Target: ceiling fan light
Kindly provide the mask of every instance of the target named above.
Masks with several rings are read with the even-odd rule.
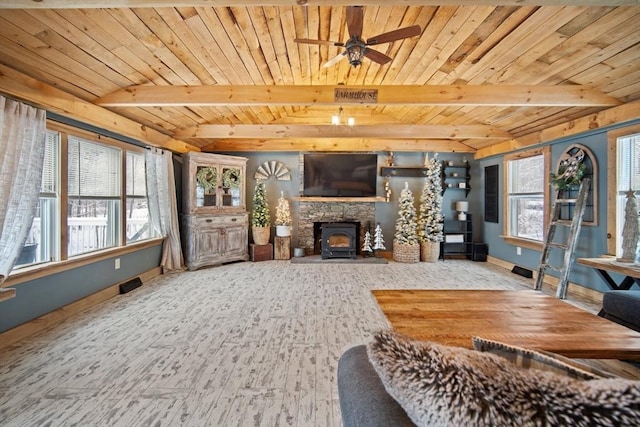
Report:
[[[355,119],[353,117],[349,117],[347,121],[347,123],[349,126],[353,126],[355,123]]]
[[[332,125],[339,125],[340,123],[340,117],[337,115],[333,115],[331,121]]]
[[[350,44],[346,49],[349,61],[352,66],[357,66],[361,64],[366,50],[365,46],[359,43]]]

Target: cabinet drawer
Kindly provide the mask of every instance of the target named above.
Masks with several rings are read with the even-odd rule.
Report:
[[[244,226],[248,225],[248,215],[244,214],[239,215],[222,215],[211,216],[203,215],[195,217],[190,217],[192,226],[198,229],[204,229],[214,227],[223,227]]]

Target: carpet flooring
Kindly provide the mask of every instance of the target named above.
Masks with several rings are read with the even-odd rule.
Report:
[[[317,264],[321,263],[328,264],[388,264],[388,260],[381,257],[366,257],[358,256],[354,259],[348,258],[334,258],[324,259],[319,255],[310,255],[312,256],[296,257],[291,258],[290,263],[295,264]]]
[[[246,262],[159,277],[128,294],[120,295],[84,313],[0,351],[0,426],[342,426],[335,379],[338,356],[348,347],[367,342],[375,331],[388,325],[370,293],[371,289],[531,289],[534,282],[487,263],[455,260],[445,262],[409,264],[293,264],[288,261]]]

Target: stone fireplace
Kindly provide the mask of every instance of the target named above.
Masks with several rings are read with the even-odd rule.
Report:
[[[300,200],[298,207],[298,247],[304,247],[307,255],[320,254],[321,249],[317,243],[314,234],[314,223],[333,223],[348,222],[359,223],[359,230],[357,230],[357,236],[356,249],[358,253],[362,245],[362,240],[367,230],[372,232],[375,225],[375,202],[337,202],[333,201],[329,202],[319,201],[309,202]]]

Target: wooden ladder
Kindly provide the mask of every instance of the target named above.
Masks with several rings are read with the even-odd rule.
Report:
[[[556,198],[553,205],[551,218],[545,239],[534,290],[541,290],[545,275],[547,270],[552,270],[560,273],[559,281],[556,294],[558,298],[565,299],[567,290],[569,277],[575,256],[575,250],[581,226],[590,184],[590,178],[584,178],[581,182],[578,192],[577,198],[573,199],[563,198],[567,190],[559,190],[556,194]],[[549,265],[548,261],[550,255],[551,249],[556,249],[564,251],[563,264],[561,267]],[[556,230],[558,226],[569,227],[569,232],[567,242],[555,242],[554,239]],[[560,212],[562,207],[571,204],[575,204],[572,220],[566,220],[560,219]]]

